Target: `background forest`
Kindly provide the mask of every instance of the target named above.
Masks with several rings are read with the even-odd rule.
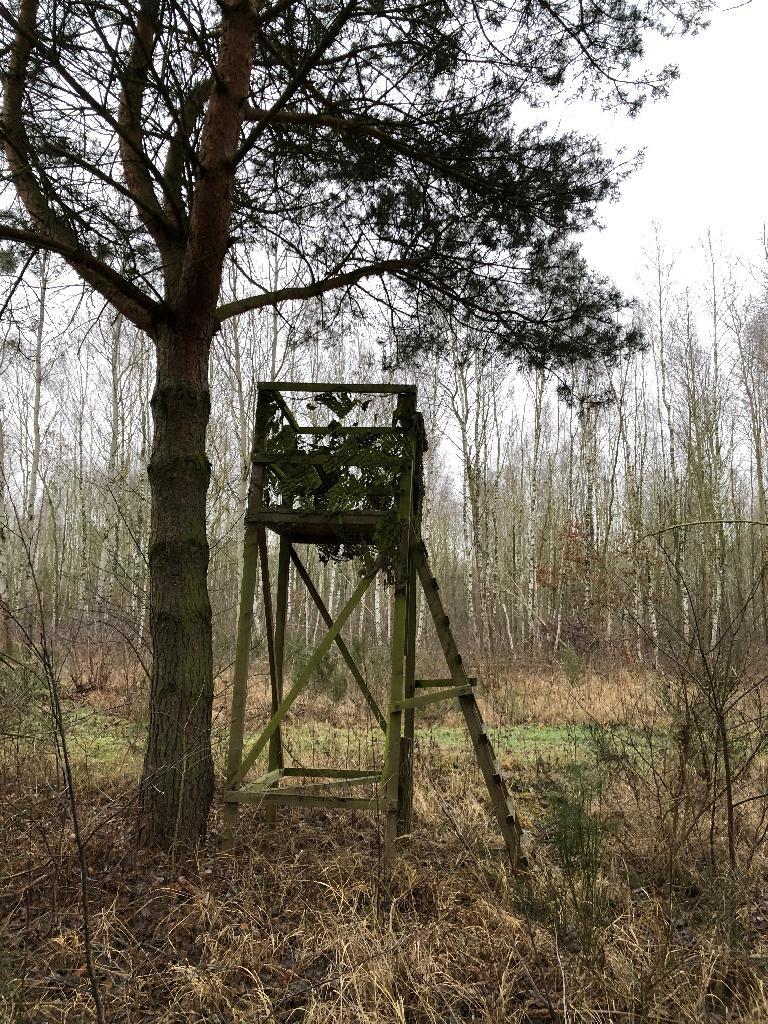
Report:
[[[241,817],[239,856],[222,854],[217,804],[208,843],[190,860],[135,849],[132,813],[146,734],[150,652],[147,600],[148,482],[154,356],[150,341],[118,315],[92,304],[54,258],[31,258],[3,313],[0,455],[3,481],[0,529],[0,727],[5,951],[0,954],[0,1021],[338,1021],[763,1020],[765,1012],[765,843],[768,827],[764,691],[768,612],[765,434],[768,424],[768,318],[764,266],[743,266],[707,237],[699,248],[700,277],[681,281],[658,232],[647,251],[634,312],[645,348],[611,365],[578,365],[559,373],[518,368],[445,321],[441,351],[405,366],[375,308],[346,299],[233,316],[214,338],[208,510],[215,656],[214,761],[221,777],[232,669],[253,416],[257,380],[417,381],[427,435],[424,533],[465,661],[481,678],[481,700],[529,836],[530,869],[517,877],[507,870],[466,735],[454,710],[425,715],[417,731],[415,825],[394,890],[381,869],[381,830],[365,816],[289,810],[269,829],[258,809]],[[370,723],[339,662],[328,655],[286,730],[285,749],[295,763],[348,766],[380,752]],[[385,693],[392,595],[379,578],[345,632],[377,695]],[[288,674],[296,672],[324,632],[315,608],[295,578],[289,595]],[[332,612],[356,586],[356,566],[308,556],[308,567]],[[255,730],[268,714],[268,657],[256,629],[248,719]],[[419,664],[432,671],[439,647],[423,608],[419,614]],[[291,277],[290,261],[278,251],[267,269],[274,286]],[[236,298],[240,284],[233,270],[225,287]]]
[[[768,398],[768,313],[759,270],[747,270],[722,254],[710,238],[701,245],[699,281],[678,281],[672,256],[657,238],[647,257],[636,314],[645,338],[644,350],[611,366],[576,366],[569,372],[519,371],[476,337],[459,336],[446,322],[442,352],[410,367],[401,364],[373,310],[343,302],[328,310],[319,299],[276,313],[257,311],[233,318],[214,339],[209,516],[212,559],[210,572],[217,664],[231,664],[242,548],[242,527],[257,380],[417,381],[429,442],[424,530],[466,648],[485,663],[573,655],[658,666],[668,628],[690,635],[692,618],[706,610],[708,639],[713,641],[745,600],[755,639],[768,637],[768,584],[763,580],[766,507],[765,429]],[[145,337],[113,313],[90,308],[61,267],[48,257],[32,261],[4,319],[2,408],[3,526],[1,559],[5,631],[38,615],[33,579],[37,580],[50,630],[81,664],[86,689],[126,660],[140,667],[148,659],[146,622],[147,464],[151,435],[152,348]],[[390,626],[380,584],[350,626],[352,634],[386,644]],[[315,607],[302,594],[290,602],[293,645],[310,642],[320,627]],[[331,562],[319,568],[322,594],[331,609],[342,604],[355,572]],[[277,254],[272,274],[288,273]],[[231,276],[227,286],[236,296],[239,282]]]

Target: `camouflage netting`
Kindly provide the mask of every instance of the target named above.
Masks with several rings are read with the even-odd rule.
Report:
[[[263,507],[326,514],[330,517],[344,513],[383,512],[386,516],[376,529],[371,542],[362,541],[353,529],[346,538],[340,525],[340,541],[319,546],[321,561],[359,559],[368,568],[381,556],[390,575],[395,559],[399,537],[397,514],[399,499],[401,459],[408,454],[411,442],[407,435],[347,433],[349,427],[382,427],[374,419],[371,396],[353,396],[343,392],[315,394],[306,401],[306,408],[316,422],[318,409],[328,410],[328,419],[319,423],[328,433],[316,434],[298,434],[285,416],[279,400],[274,394],[264,394],[262,400],[268,403],[264,449],[269,454],[315,453],[325,455],[321,464],[296,465],[289,462],[279,463],[266,475]],[[421,415],[417,413],[413,425],[408,421],[399,401],[391,419],[391,425],[409,430],[413,427],[417,442],[416,470],[414,480],[414,504],[416,523],[420,520],[423,495],[422,453],[426,446]]]

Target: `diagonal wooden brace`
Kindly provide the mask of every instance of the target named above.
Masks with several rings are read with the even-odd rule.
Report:
[[[252,746],[244,758],[239,768],[229,782],[229,788],[234,789],[241,783],[248,771],[277,730],[301,691],[308,683],[312,674],[331,646],[373,580],[378,569],[378,563],[373,572],[362,579],[319,645],[315,650],[262,733]]]
[[[338,634],[334,640],[345,662],[379,724],[384,733],[387,729],[387,722],[342,636]],[[290,546],[290,556],[299,575],[306,587],[326,625],[330,627],[333,623],[332,615],[326,606],[294,548]]]

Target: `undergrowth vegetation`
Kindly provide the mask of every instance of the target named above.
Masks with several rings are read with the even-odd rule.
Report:
[[[86,849],[94,965],[106,1021],[124,1024],[204,1022],[366,1022],[427,1024],[544,1021],[764,1021],[768,1016],[768,899],[765,895],[765,760],[753,734],[735,734],[730,822],[723,778],[714,771],[716,731],[694,728],[669,697],[676,677],[648,671],[571,671],[556,668],[495,676],[482,694],[496,746],[529,832],[530,867],[513,876],[488,811],[486,792],[457,714],[449,711],[424,722],[417,734],[416,830],[403,842],[395,876],[383,875],[380,824],[373,815],[284,810],[271,828],[258,808],[242,812],[235,855],[221,853],[218,811],[203,849],[168,860],[136,847],[132,836],[135,783],[140,769],[144,724],[107,689],[82,694],[63,680],[64,716],[79,785],[80,826]],[[85,1022],[95,1018],[85,963],[78,860],[51,729],[43,730],[44,700],[29,677],[31,699],[4,734],[0,775],[0,1021]],[[327,681],[295,711],[285,747],[298,764],[374,764],[380,743],[351,693],[339,690],[330,667]],[[265,703],[256,686],[250,709],[255,721]]]

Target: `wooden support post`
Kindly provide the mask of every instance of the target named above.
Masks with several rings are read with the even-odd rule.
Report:
[[[245,533],[243,563],[232,693],[229,740],[226,775],[230,787],[239,767],[242,758],[251,634],[253,619],[253,608],[256,586],[258,555],[257,527],[248,523]],[[225,849],[232,849],[238,813],[238,804],[226,802],[223,813],[224,823],[222,844]]]
[[[283,700],[283,693],[285,666],[285,645],[287,622],[290,564],[290,557],[293,549],[287,538],[281,537],[279,542],[275,624],[275,669],[278,682],[279,700]]]
[[[403,714],[399,702],[404,698],[404,668],[407,604],[407,585],[401,584],[395,589],[391,649],[391,673],[389,719],[384,770],[386,815],[384,841],[384,855],[385,871],[390,868],[395,855],[395,842],[398,832],[401,735]]]
[[[405,709],[400,761],[398,835],[410,833],[412,827],[415,729],[416,645],[418,596],[418,579],[415,561],[410,556],[411,538],[420,535],[421,529],[420,508],[415,489],[422,485],[421,476],[423,459],[422,434],[417,424],[418,415],[414,395],[404,399],[406,422],[410,428],[405,442],[412,454],[412,470],[413,474],[410,497],[411,517],[408,551],[408,579],[405,658],[404,702],[401,706]],[[419,479],[414,478],[419,473]]]
[[[264,467],[252,467],[245,521],[243,568],[239,606],[230,718],[230,731],[226,773],[227,777],[226,788],[235,788],[235,779],[241,762],[243,749],[248,676],[259,548],[259,528],[249,520],[261,510],[263,501]],[[222,845],[224,849],[233,849],[238,812],[237,803],[226,803],[224,808]],[[253,446],[256,450],[263,445],[268,415],[267,403],[259,402],[257,407]]]
[[[264,596],[264,604],[270,671],[272,715],[276,713],[283,699],[283,671],[289,562],[289,542],[284,538],[280,538],[278,561],[277,604],[274,617],[272,611],[271,587],[267,553],[266,534],[264,527],[259,526],[259,536]],[[281,730],[278,728],[270,739],[268,758],[268,765],[270,772],[284,768],[284,763]],[[273,825],[277,819],[277,805],[268,805],[265,814],[265,821]]]
[[[404,715],[400,757],[398,802],[399,806],[397,831],[400,836],[409,833],[412,827],[414,766],[415,710],[416,705],[403,703]],[[409,562],[406,625],[405,662],[404,687],[404,701],[413,701],[415,696],[416,640],[417,618],[417,579],[415,563],[411,558]]]

